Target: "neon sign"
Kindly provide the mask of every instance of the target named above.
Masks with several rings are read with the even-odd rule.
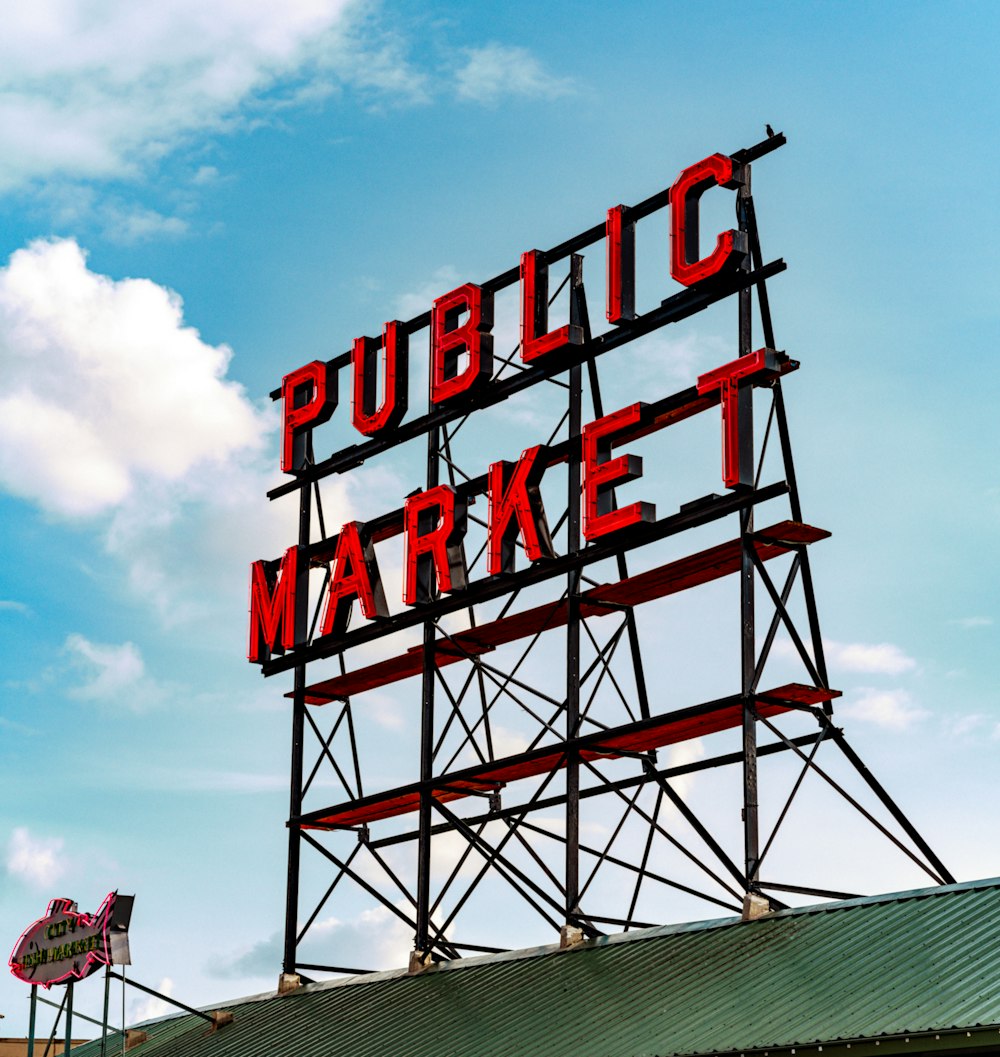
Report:
[[[109,893],[95,914],[79,913],[77,903],[65,898],[57,898],[50,901],[45,916],[31,924],[20,937],[9,959],[9,965],[13,975],[24,982],[49,988],[53,985],[84,979],[103,965],[129,964],[127,930],[134,897]]]
[[[513,589],[527,576],[534,582],[560,572],[541,495],[541,478],[551,466],[574,459],[581,467],[583,538],[588,545],[637,545],[657,537],[656,507],[641,492],[642,458],[616,448],[713,406],[722,406],[722,482],[733,491],[752,484],[752,452],[746,441],[751,411],[740,395],[796,366],[774,349],[762,348],[700,376],[692,389],[654,403],[638,402],[593,419],[560,446],[530,446],[515,460],[495,460],[475,488],[439,484],[407,497],[401,509],[380,519],[377,540],[401,534],[403,560],[402,611],[390,617],[375,551],[372,526],[350,521],[318,548],[290,547],[280,559],[252,563],[248,659],[269,673],[289,667],[285,653],[324,656],[342,649],[353,609],[369,623],[369,638],[422,621],[431,608],[444,612],[494,585],[493,596]],[[669,190],[635,207],[619,205],[608,210],[604,224],[583,234],[605,243],[605,315],[611,329],[593,339],[571,306],[569,320],[549,326],[548,265],[568,255],[582,292],[582,257],[556,251],[526,250],[512,274],[482,285],[466,282],[434,300],[428,311],[408,323],[387,321],[380,338],[358,337],[345,357],[308,363],[284,376],[280,392],[282,407],[281,468],[298,479],[272,492],[272,498],[300,485],[303,473],[343,472],[375,453],[505,397],[512,381],[495,376],[493,348],[494,290],[515,280],[519,284],[521,376],[513,383],[520,390],[671,320],[663,315],[673,299],[664,301],[654,323],[636,313],[635,221],[659,209],[670,209],[669,276],[685,288],[679,319],[728,294],[750,269],[747,233],[730,229],[717,235],[713,249],[702,257],[699,246],[699,199],[712,186],[738,190],[748,179],[748,167],[738,158],[715,154],[684,169]],[[348,367],[352,398],[351,424],[365,440],[316,465],[311,458],[312,430],[331,419],[338,405],[338,373]],[[479,494],[487,497],[487,577],[468,584],[462,558],[468,504]],[[428,412],[408,420],[411,335],[428,330]],[[309,639],[308,568],[320,563],[330,568],[319,604],[323,612]],[[514,564],[518,544],[529,564],[520,570]]]

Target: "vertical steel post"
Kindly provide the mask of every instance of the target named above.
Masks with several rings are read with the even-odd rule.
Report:
[[[577,553],[581,546],[581,450],[579,439],[582,428],[582,365],[576,364],[569,370],[568,415],[568,436],[570,440],[567,468],[568,483],[567,504],[567,553]],[[566,762],[566,776],[565,915],[567,924],[578,924],[579,905],[580,769],[579,753],[571,750]],[[568,573],[567,588],[566,706],[566,739],[571,741],[579,736],[580,712],[580,617],[579,593],[580,574],[579,570]],[[570,261],[570,324],[576,326],[583,324],[580,302],[582,295],[582,257],[573,254]]]
[[[36,1019],[37,1001],[37,985],[30,985],[29,1031],[28,1036],[27,1057],[34,1057],[34,1050]]]
[[[748,891],[756,891],[759,879],[759,842],[756,709],[753,691],[753,682],[756,663],[754,593],[755,571],[751,555],[753,524],[753,506],[748,506],[740,515],[741,563],[740,590],[741,691],[743,702],[743,771],[744,793],[743,816],[745,855],[746,887]],[[753,466],[753,386],[744,384],[738,394],[738,413],[741,459],[745,451],[749,451],[749,463]],[[752,290],[748,286],[738,294],[739,356],[746,356],[752,352]],[[745,178],[737,194],[737,215],[740,230],[749,241],[749,220],[747,204],[750,200],[751,188],[750,165],[745,166]],[[749,255],[742,266],[746,270],[751,269]]]
[[[110,966],[106,966],[104,986],[103,1023],[100,1057],[106,1057],[107,1045],[110,993]]]
[[[420,779],[423,784],[420,794],[417,863],[417,893],[415,950],[422,957],[430,951],[430,892],[432,821],[432,792],[429,784],[433,776],[434,764],[434,703],[436,668],[436,633],[433,619],[424,622],[423,637],[423,656],[420,754]],[[429,432],[426,467],[427,490],[439,484],[439,462],[440,428],[436,427]]]
[[[301,661],[294,669],[289,821],[289,832],[283,964],[283,973],[290,974],[295,972],[297,953],[298,914],[301,844],[301,835],[298,819],[302,812],[302,784],[304,747],[306,664]],[[299,495],[298,541],[300,547],[307,547],[310,541],[312,508],[312,486],[310,480],[300,482]],[[312,461],[311,435],[307,441],[307,461]],[[295,398],[304,403],[308,398],[308,393],[304,392]]]
[[[67,985],[67,992],[66,1015],[64,1045],[64,1054],[69,1057],[71,1049],[72,1029],[73,995],[74,985],[72,979]]]

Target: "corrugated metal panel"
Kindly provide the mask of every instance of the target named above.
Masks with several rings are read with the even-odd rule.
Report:
[[[669,1057],[680,1054],[713,1054],[1000,1024],[1000,879],[783,912],[751,922],[723,921],[650,930],[579,949],[480,960],[422,974],[307,987],[289,995],[228,1004],[237,1021],[215,1034],[206,1034],[205,1024],[190,1015],[148,1025],[150,1040],[132,1053],[154,1057],[427,1057]],[[79,1057],[94,1057],[100,1048],[95,1044],[73,1051]]]

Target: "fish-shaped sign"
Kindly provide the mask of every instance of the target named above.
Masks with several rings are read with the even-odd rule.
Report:
[[[111,893],[105,898],[96,914],[79,913],[77,903],[65,898],[55,898],[49,903],[46,915],[29,926],[21,936],[9,960],[12,973],[24,982],[49,987],[54,984],[83,979],[103,965],[129,964],[127,932],[134,897]]]

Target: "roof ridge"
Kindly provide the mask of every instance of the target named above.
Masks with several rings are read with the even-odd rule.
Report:
[[[772,912],[749,922],[735,916],[691,922],[673,923],[600,937],[561,949],[558,943],[440,962],[417,974],[411,974],[405,967],[309,983],[282,996],[273,990],[204,1006],[204,1011],[303,995],[334,989],[411,978],[416,979],[443,973],[558,955],[571,955],[626,943],[635,943],[676,935],[708,931],[736,926],[762,926],[774,921],[901,902],[912,901],[996,888],[1000,888],[1000,877],[900,891],[815,904]],[[143,1022],[142,1026],[172,1019],[178,1014],[168,1015]]]

